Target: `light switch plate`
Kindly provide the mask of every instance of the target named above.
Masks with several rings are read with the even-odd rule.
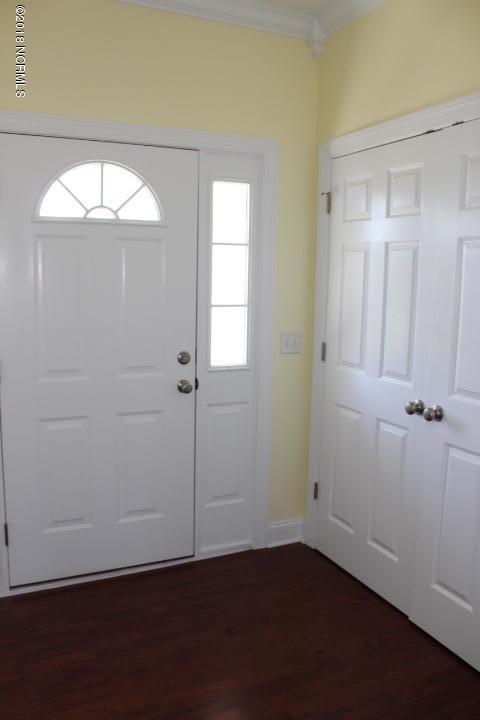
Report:
[[[300,331],[282,331],[280,334],[280,350],[281,354],[297,354],[301,352],[301,335]]]

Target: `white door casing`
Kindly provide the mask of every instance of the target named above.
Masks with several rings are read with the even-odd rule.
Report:
[[[480,320],[480,120],[442,131],[438,138],[435,155],[438,197],[438,221],[436,225],[436,262],[434,266],[436,310],[431,349],[430,380],[426,403],[443,407],[446,417],[440,422],[432,422],[426,434],[422,455],[423,462],[422,483],[423,498],[419,516],[411,613],[412,620],[480,670]]]
[[[180,367],[176,359],[179,350],[195,351],[198,154],[194,151],[147,148],[74,140],[1,135],[2,164],[1,258],[3,267],[1,332],[2,340],[2,431],[11,582],[13,586],[193,555],[195,393],[181,395],[175,386],[180,378],[195,382],[195,362]],[[49,182],[66,167],[93,160],[122,163],[146,180],[160,201],[164,216],[160,223],[49,219],[37,217],[40,199]]]
[[[367,152],[334,160],[332,174],[333,209],[330,258],[328,324],[322,451],[322,462],[317,547],[406,613],[409,608],[420,457],[426,429],[416,417],[408,417],[403,410],[406,401],[415,399],[428,381],[430,336],[433,316],[432,287],[423,279],[434,258],[435,197],[432,191],[435,182],[429,135]]]

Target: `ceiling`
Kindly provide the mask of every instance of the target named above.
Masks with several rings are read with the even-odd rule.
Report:
[[[273,33],[304,39],[310,48],[315,58],[320,56],[326,36],[357,17],[370,11],[382,4],[386,0],[116,0],[125,3],[142,5],[164,11],[196,16],[205,19],[248,27]]]
[[[328,34],[347,22],[379,5],[384,0],[279,0],[255,0],[256,3],[277,9],[300,13],[312,16],[318,18],[323,30]],[[251,4],[251,0],[237,0],[238,5],[246,5]]]

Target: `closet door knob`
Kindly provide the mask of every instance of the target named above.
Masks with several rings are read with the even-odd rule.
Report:
[[[423,413],[424,419],[428,422],[434,421],[440,422],[444,417],[444,411],[442,407],[435,404],[433,407],[426,408]]]
[[[425,405],[422,400],[416,399],[418,400],[407,402],[405,406],[405,411],[408,415],[412,415],[416,414],[421,415],[423,414],[425,409]]]

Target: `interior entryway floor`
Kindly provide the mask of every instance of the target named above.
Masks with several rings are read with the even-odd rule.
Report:
[[[11,720],[309,720],[473,720],[480,717],[480,675],[410,623],[408,619],[319,554],[300,544],[268,550],[254,551],[76,587],[0,600],[0,717]]]

